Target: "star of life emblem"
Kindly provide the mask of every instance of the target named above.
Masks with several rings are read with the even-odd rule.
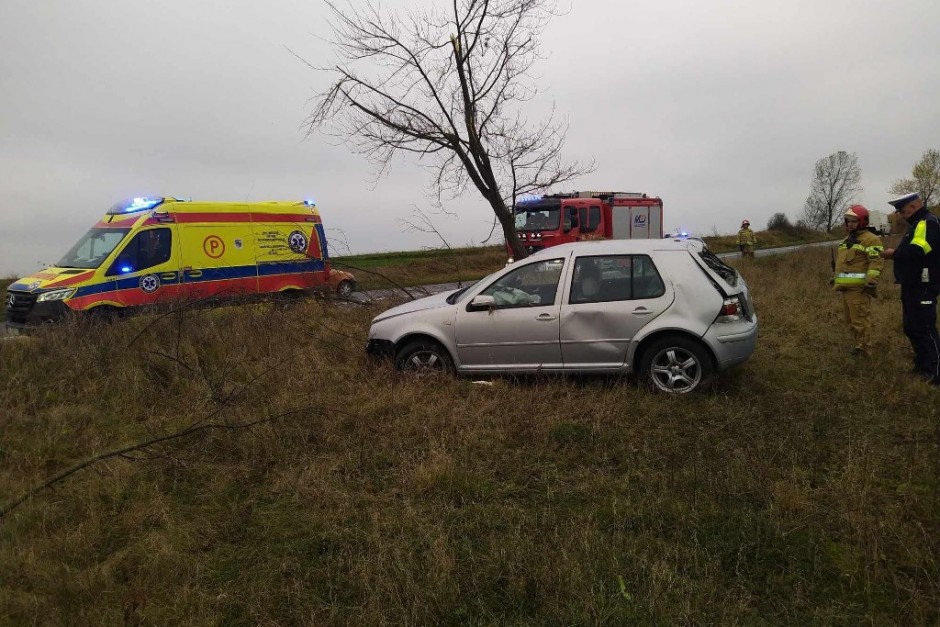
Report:
[[[142,276],[139,283],[140,289],[149,294],[155,292],[160,286],[159,278],[152,274]]]

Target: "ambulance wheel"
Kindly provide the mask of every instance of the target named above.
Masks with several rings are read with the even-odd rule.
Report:
[[[282,310],[287,309],[302,299],[304,294],[301,290],[293,289],[288,289],[276,293],[273,299],[275,309]]]
[[[419,377],[426,377],[453,374],[455,371],[453,361],[445,348],[435,341],[428,339],[411,341],[397,352],[395,362],[397,369],[405,373]]]
[[[338,285],[336,291],[339,296],[346,297],[350,296],[354,290],[354,284],[349,280],[342,280]]]
[[[109,324],[121,317],[122,313],[121,309],[113,306],[103,305],[91,309],[86,312],[89,319],[98,322]]]
[[[644,350],[638,375],[655,391],[673,394],[682,394],[709,387],[714,379],[714,367],[710,356],[705,348],[695,340],[677,335],[673,335],[656,340]]]

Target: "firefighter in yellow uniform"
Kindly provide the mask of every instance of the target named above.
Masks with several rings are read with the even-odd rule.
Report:
[[[851,352],[855,355],[871,355],[871,300],[877,293],[877,288],[884,262],[881,256],[884,248],[880,239],[869,227],[869,211],[861,205],[854,205],[849,208],[844,217],[844,224],[849,236],[839,245],[835,267],[834,288],[842,293],[846,320],[854,336],[855,346]]]
[[[757,240],[754,231],[750,229],[750,224],[748,220],[744,220],[738,233],[737,242],[741,255],[742,259],[750,258],[754,259],[754,250],[757,244]]]

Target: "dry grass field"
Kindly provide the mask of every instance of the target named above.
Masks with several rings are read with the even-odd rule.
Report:
[[[814,251],[759,259],[741,268],[755,295],[762,333],[753,359],[721,379],[714,391],[681,398],[658,396],[622,378],[564,378],[408,380],[363,355],[369,319],[391,303],[357,306],[321,301],[194,310],[122,320],[103,327],[74,321],[0,344],[0,509],[29,497],[0,517],[0,624],[406,625],[940,624],[940,391],[909,378],[910,352],[901,330],[897,288],[886,281],[875,310],[877,357],[854,359],[838,296],[829,290],[829,251]],[[101,457],[50,486],[30,492],[65,470]]]

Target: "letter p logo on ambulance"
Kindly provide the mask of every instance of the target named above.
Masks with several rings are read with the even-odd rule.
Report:
[[[216,259],[220,258],[225,253],[225,245],[223,240],[219,236],[211,235],[206,237],[203,243],[203,249],[206,255],[211,258]]]

